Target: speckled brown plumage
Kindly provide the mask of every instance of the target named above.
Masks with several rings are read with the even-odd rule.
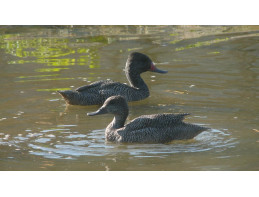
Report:
[[[85,86],[80,87],[75,90],[58,91],[65,100],[67,104],[76,105],[92,105],[103,104],[104,101],[111,96],[118,95],[122,95],[128,101],[136,101],[144,99],[149,96],[149,90],[147,86],[143,80],[140,76],[141,73],[148,71],[156,72],[161,73],[165,73],[168,71],[163,71],[156,68],[149,57],[143,54],[136,52],[130,54],[127,60],[125,69],[125,73],[127,78],[129,82],[129,85],[109,80],[98,81]]]
[[[96,115],[101,114],[110,113],[114,115],[114,120],[106,127],[105,134],[107,141],[119,142],[142,143],[167,143],[173,140],[192,139],[203,131],[207,130],[208,128],[188,123],[183,122],[184,117],[189,113],[179,114],[175,114],[169,113],[148,115],[144,115],[137,118],[125,125],[125,122],[128,115],[128,106],[126,101],[123,97],[119,96],[112,96],[106,100],[101,108],[95,112],[91,113],[88,113],[88,115]]]

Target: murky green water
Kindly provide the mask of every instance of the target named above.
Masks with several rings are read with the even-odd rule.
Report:
[[[0,110],[0,170],[259,170],[259,102],[259,26],[96,26],[74,27],[22,27],[0,26],[0,33]],[[127,82],[123,70],[128,54],[133,51],[138,51],[149,55],[159,68],[170,71],[164,75],[147,72],[142,75],[149,87],[151,96],[143,101],[130,103],[130,111],[129,120],[144,114],[173,112],[178,113],[187,112],[192,114],[185,121],[208,126],[212,129],[201,134],[192,140],[174,142],[170,144],[120,144],[106,143],[104,137],[104,129],[111,120],[112,116],[87,117],[85,113],[97,110],[98,106],[66,106],[64,101],[55,90],[72,89],[102,79],[111,79],[122,82]]]

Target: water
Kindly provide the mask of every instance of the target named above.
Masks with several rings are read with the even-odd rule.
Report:
[[[259,105],[258,101],[259,77],[259,26],[80,26],[47,26],[43,27],[1,26],[0,31],[0,93],[0,170],[259,170],[258,146],[259,142]],[[149,55],[159,68],[170,71],[164,75],[148,72],[142,75],[149,87],[151,96],[147,99],[129,104],[130,109],[129,120],[144,114],[173,112],[178,113],[191,113],[185,121],[210,127],[212,129],[202,133],[192,140],[184,141],[176,141],[169,144],[117,144],[106,142],[104,136],[104,129],[113,118],[108,115],[93,117],[86,116],[87,112],[95,111],[99,106],[67,106],[56,90],[73,89],[97,80],[108,79],[123,82],[127,82],[123,71],[128,54],[133,51],[138,51]]]

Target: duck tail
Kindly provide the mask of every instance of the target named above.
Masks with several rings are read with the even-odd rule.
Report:
[[[63,91],[57,91],[64,99],[65,100],[67,104],[72,104],[72,105],[74,104],[74,100],[77,100],[75,96],[75,92],[70,90],[65,90]]]
[[[61,91],[57,91],[62,97],[66,99],[67,97],[68,99],[69,93],[68,91],[63,91],[59,90]]]
[[[196,135],[197,135],[203,132],[204,131],[211,129],[210,128],[202,126],[196,125]]]

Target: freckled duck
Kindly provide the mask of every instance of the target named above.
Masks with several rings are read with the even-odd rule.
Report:
[[[102,106],[95,112],[87,113],[87,115],[92,116],[96,115],[109,113],[114,115],[114,119],[107,127],[105,131],[105,136],[107,141],[119,142],[154,143],[167,143],[173,140],[192,139],[203,131],[207,130],[207,128],[192,124],[183,122],[184,117],[189,114],[185,113],[181,114],[173,114],[169,113],[148,115],[143,115],[133,120],[124,126],[124,124],[128,115],[128,106],[126,100],[121,96],[112,96],[107,99]]]
[[[141,77],[140,74],[147,71],[162,73],[168,73],[155,67],[151,59],[146,55],[138,52],[134,52],[129,55],[126,63],[125,70],[126,76],[130,84],[128,85],[110,80],[104,80],[95,82],[85,86],[80,87],[75,90],[58,91],[65,100],[67,104],[76,105],[94,105],[103,104],[105,100],[111,96],[120,95],[124,96],[127,101],[135,101],[144,99],[149,96],[149,90],[147,86]]]

